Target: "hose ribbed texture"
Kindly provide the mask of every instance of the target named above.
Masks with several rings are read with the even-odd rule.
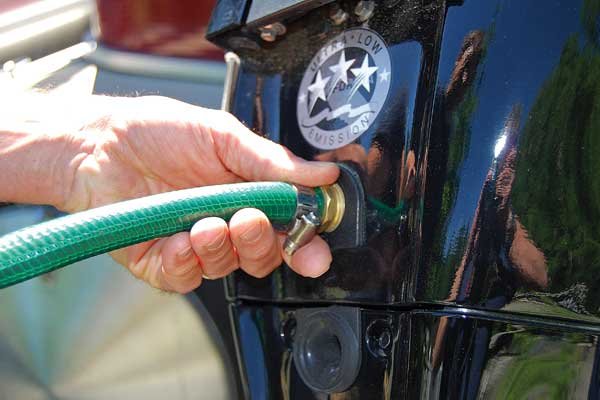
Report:
[[[113,204],[59,218],[0,237],[0,288],[12,285],[89,257],[156,238],[168,236],[178,232],[189,230],[195,222],[205,217],[214,216],[229,220],[236,211],[250,207],[262,210],[273,224],[282,226],[290,223],[295,216],[297,204],[296,190],[292,185],[280,182],[255,182],[205,187],[171,192]]]

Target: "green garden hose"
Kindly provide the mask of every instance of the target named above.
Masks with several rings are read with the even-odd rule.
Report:
[[[299,199],[299,189],[291,184],[280,182],[255,182],[197,188],[170,192],[109,205],[70,215],[17,231],[0,238],[0,288],[10,286],[86,258],[149,240],[188,230],[200,219],[212,216],[229,220],[236,211],[250,207],[262,210],[276,227],[286,228],[291,226],[298,216],[298,210],[302,208]],[[331,200],[327,188],[314,190],[302,188],[304,194],[307,190],[314,195],[315,214],[323,221],[332,219],[326,215]]]

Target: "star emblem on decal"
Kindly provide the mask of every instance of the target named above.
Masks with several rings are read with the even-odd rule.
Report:
[[[388,81],[390,76],[390,72],[385,69],[384,67],[383,71],[378,74],[380,82]]]
[[[312,110],[318,99],[323,99],[321,100],[326,101],[325,88],[331,77],[323,78],[319,69],[316,76],[314,83],[308,86],[308,90],[311,94],[309,110]]]
[[[340,81],[347,85],[348,83],[348,77],[347,73],[351,66],[354,64],[355,60],[351,59],[347,61],[346,58],[345,51],[342,51],[339,59],[337,64],[330,66],[329,69],[334,73],[328,95],[333,91],[336,86]]]
[[[356,91],[361,86],[365,88],[370,93],[370,79],[371,75],[375,73],[378,69],[378,67],[370,67],[369,62],[368,55],[365,55],[362,64],[360,68],[352,68],[351,71],[356,77],[356,81],[355,82],[356,86],[353,91]]]
[[[296,115],[300,131],[308,143],[316,148],[324,150],[333,150],[357,141],[359,137],[371,127],[383,108],[391,85],[391,60],[385,40],[375,31],[365,28],[351,28],[340,33],[322,46],[307,63],[297,91]]]

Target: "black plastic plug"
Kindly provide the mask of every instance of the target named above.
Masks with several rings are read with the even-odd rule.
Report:
[[[364,188],[361,178],[356,168],[351,163],[338,163],[340,170],[340,175],[337,183],[341,188],[344,194],[345,202],[345,208],[343,217],[338,227],[333,232],[321,234],[327,242],[332,250],[356,248],[365,245],[366,241],[366,200]]]

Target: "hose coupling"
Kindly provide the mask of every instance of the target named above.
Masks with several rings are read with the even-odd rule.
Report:
[[[334,185],[324,186],[320,188],[322,193],[323,201],[323,208],[321,216],[321,225],[319,229],[319,234],[324,232],[329,233],[337,229],[341,222],[345,211],[345,198],[344,193],[339,184],[332,184]]]
[[[297,250],[311,241],[316,234],[321,222],[319,218],[312,212],[302,215],[296,219],[293,227],[289,232],[284,244],[284,251],[288,256],[292,256]]]
[[[300,248],[310,242],[317,233],[330,232],[334,231],[339,225],[344,214],[345,206],[344,194],[340,186],[335,184],[318,188],[319,193],[314,189],[300,186],[296,186],[298,199],[297,204],[296,218],[293,225],[289,231],[288,235],[284,244],[284,250],[287,255],[291,256]],[[321,197],[319,202],[317,196]]]

